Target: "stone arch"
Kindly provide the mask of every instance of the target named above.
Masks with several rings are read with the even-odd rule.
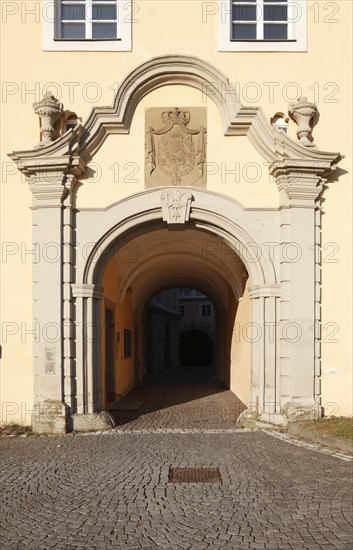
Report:
[[[251,290],[252,306],[252,322],[263,329],[266,323],[272,320],[276,306],[276,301],[279,296],[279,287],[275,269],[256,229],[256,220],[251,213],[241,208],[240,204],[230,199],[202,190],[192,190],[193,204],[188,222],[184,226],[220,237],[239,255],[247,269],[252,283]],[[101,209],[100,218],[95,210],[97,224],[92,224],[88,216],[86,227],[81,229],[89,240],[95,243],[89,256],[77,269],[77,282],[73,287],[73,292],[76,299],[76,309],[79,316],[78,321],[83,326],[92,327],[99,310],[98,302],[102,294],[101,284],[103,269],[114,248],[117,243],[154,229],[164,227],[160,198],[161,190],[152,190],[128,198],[107,209]],[[94,335],[91,331],[84,340],[79,334],[77,344],[79,349],[77,355],[82,360],[77,362],[77,371],[83,379],[77,384],[84,394],[77,400],[83,403],[82,413],[94,413],[97,408],[97,398],[94,387],[95,366],[99,361],[94,344]],[[261,356],[262,341],[253,342],[252,388],[253,400],[257,394],[264,395],[265,366],[276,377],[275,370],[264,364],[275,361],[276,353],[276,340],[269,344],[271,349],[265,356]],[[247,245],[258,246],[263,253],[251,263],[246,255]],[[277,386],[274,379],[267,383],[273,392]],[[259,305],[266,300],[268,304],[266,308]],[[258,365],[256,361],[257,355],[262,357]],[[112,219],[121,221],[112,225]],[[146,210],[146,202],[150,206]]]
[[[277,277],[273,263],[256,228],[259,224],[253,214],[244,210],[240,203],[227,197],[203,190],[189,189],[193,196],[192,209],[189,222],[197,229],[209,231],[220,237],[232,247],[246,266],[254,285],[277,284]],[[161,193],[167,189],[145,191],[118,202],[108,208],[99,210],[104,221],[102,225],[94,228],[88,221],[85,232],[87,239],[94,244],[90,253],[79,274],[83,283],[99,285],[102,274],[102,265],[97,261],[97,257],[102,258],[109,256],[110,251],[117,239],[131,238],[131,235],[155,228],[164,227],[161,209]],[[114,224],[113,220],[123,220]],[[147,210],[146,203],[149,205]]]
[[[161,87],[173,85],[184,85],[193,87],[199,90],[214,101],[220,113],[223,125],[224,134],[231,136],[247,135],[253,145],[266,160],[271,162],[276,159],[292,157],[300,159],[305,158],[316,158],[318,154],[328,159],[330,155],[303,147],[276,127],[271,125],[260,107],[242,107],[235,89],[229,79],[217,68],[207,61],[194,56],[180,55],[166,55],[156,57],[144,62],[128,74],[119,87],[112,107],[99,107],[93,108],[90,115],[77,136],[81,156],[86,162],[90,160],[102,145],[109,134],[128,134],[137,104],[149,93]]]

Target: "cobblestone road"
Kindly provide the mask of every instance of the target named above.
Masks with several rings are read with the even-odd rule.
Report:
[[[258,431],[252,432],[217,434],[151,434],[117,433],[19,438],[4,437],[0,439],[1,459],[1,548],[18,549],[105,549],[112,548],[125,550],[230,549],[352,549],[352,463],[291,444]],[[204,467],[219,468],[223,483],[175,484],[168,482],[169,469],[178,467]]]
[[[116,410],[111,411],[118,426],[124,431],[130,431],[150,429],[228,429],[235,428],[238,417],[247,407],[228,389],[223,385],[214,381],[210,372],[206,369],[190,369],[179,371],[169,371],[147,379],[136,387],[119,401]]]

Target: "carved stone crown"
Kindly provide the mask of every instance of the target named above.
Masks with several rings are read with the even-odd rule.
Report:
[[[163,121],[168,124],[180,124],[184,126],[185,126],[189,123],[190,119],[190,114],[188,111],[184,111],[180,110],[177,106],[172,110],[167,112],[163,112],[162,117]]]

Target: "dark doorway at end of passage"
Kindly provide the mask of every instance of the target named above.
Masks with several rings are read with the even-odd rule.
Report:
[[[212,366],[214,353],[212,340],[210,336],[201,330],[195,329],[191,329],[184,332],[180,335],[179,350],[180,366],[183,368],[194,368],[198,367],[201,368],[209,368]]]

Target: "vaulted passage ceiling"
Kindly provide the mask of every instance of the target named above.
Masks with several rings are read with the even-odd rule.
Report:
[[[198,288],[206,294],[217,303],[226,307],[232,297],[239,298],[242,294],[242,277],[246,276],[244,265],[237,254],[221,239],[203,231],[192,229],[187,229],[183,231],[169,231],[165,229],[160,229],[138,236],[115,252],[114,260],[118,265],[116,270],[117,282],[117,297],[119,301],[123,301],[127,288],[132,287],[132,309],[143,308],[151,296],[162,289],[187,285]]]

